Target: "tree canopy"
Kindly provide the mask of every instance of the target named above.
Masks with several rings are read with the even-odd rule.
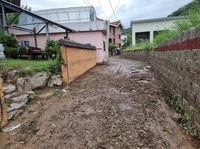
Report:
[[[173,12],[169,15],[167,16],[170,17],[177,16],[181,16],[188,15],[190,11],[194,11],[200,13],[200,0],[193,0],[193,1],[184,6],[181,7],[177,10]]]

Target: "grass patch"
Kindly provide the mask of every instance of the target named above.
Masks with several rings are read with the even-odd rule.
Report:
[[[135,44],[137,45],[132,45],[127,47],[126,49],[122,50],[123,51],[129,51],[140,50],[144,47],[143,46],[142,44]]]
[[[0,60],[0,73],[4,74],[9,71],[14,70],[19,70],[19,76],[22,77],[33,74],[40,71],[45,71],[49,74],[48,75],[52,73],[60,73],[60,67],[58,65],[57,60],[50,60],[52,61],[44,60],[31,60],[13,59],[8,59],[4,60]]]

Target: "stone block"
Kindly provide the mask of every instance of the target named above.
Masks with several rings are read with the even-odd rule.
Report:
[[[200,61],[196,61],[194,62],[195,64],[195,68],[196,70],[200,70]]]
[[[187,40],[188,38],[189,40],[190,34],[190,30],[185,31],[182,33],[184,33],[183,37],[183,41]]]
[[[176,36],[176,38],[177,42],[178,42],[182,41],[180,39],[180,34]]]
[[[193,95],[196,97],[198,96],[200,92],[200,88],[199,85],[195,84],[192,85],[192,90],[191,90]]]
[[[196,26],[198,27],[195,27],[195,37],[200,37],[200,26]]]
[[[191,28],[190,31],[190,39],[194,39],[196,37],[195,34],[195,28]]]
[[[31,88],[34,89],[41,88],[45,86],[46,86],[48,78],[49,78],[46,72],[44,70],[43,72],[39,72],[35,74],[35,75],[31,77]]]
[[[184,50],[183,54],[184,52],[184,56],[183,59],[188,60],[190,57],[190,50]]]
[[[27,91],[31,91],[32,90],[31,85],[31,78],[29,77],[25,77],[27,78],[21,78],[17,79],[17,84],[16,82],[18,91],[22,92],[25,91],[26,92]]]
[[[192,50],[191,53],[191,59],[194,61],[198,60],[198,55],[199,57],[198,53],[199,55],[199,50]]]
[[[14,70],[10,71],[6,73],[4,79],[5,77],[5,82],[11,83],[9,82],[14,82],[15,79],[19,77],[19,71],[17,70]]]
[[[184,32],[183,31],[180,35],[179,39],[181,40],[179,41],[183,41]]]
[[[192,70],[191,69],[191,68],[193,61],[191,60],[187,60],[186,63],[186,68],[184,68],[188,71]]]

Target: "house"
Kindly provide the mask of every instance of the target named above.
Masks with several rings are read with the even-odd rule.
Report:
[[[183,16],[180,16],[176,17],[169,17],[161,18],[151,19],[143,20],[131,21],[131,25],[132,39],[132,44],[134,45],[139,42],[144,41],[148,41],[153,42],[154,37],[161,31],[167,29],[165,28],[169,27],[176,21],[183,18]]]
[[[43,23],[36,18],[34,18],[25,14],[21,14],[19,20],[18,26],[24,26],[28,30],[33,27],[39,34],[37,35],[38,41],[36,46],[35,43],[33,33],[23,31],[9,30],[16,35],[19,42],[22,40],[29,40],[29,45],[38,47],[44,50],[46,39],[58,40],[62,38],[67,38],[74,41],[88,45],[92,45],[96,46],[96,62],[101,63],[108,58],[108,39],[109,21],[102,20],[98,20],[96,16],[96,12],[94,7],[83,6],[85,7],[73,7],[67,8],[49,9],[45,10],[35,11],[33,13],[44,18],[46,18],[61,25],[69,28],[75,31],[73,32],[67,32],[61,28],[56,28],[50,24],[49,25],[48,29],[49,35],[45,34],[45,30],[43,30],[45,27]]]
[[[115,44],[116,48],[116,50],[121,50],[122,45],[121,44],[121,31],[123,27],[121,21],[119,20],[115,22],[110,22],[109,31],[110,29],[109,38],[109,43],[111,43]]]

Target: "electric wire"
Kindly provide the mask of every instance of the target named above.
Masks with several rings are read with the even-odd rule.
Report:
[[[88,0],[83,0],[85,4],[90,7],[93,7]],[[95,11],[96,14],[101,18],[99,14]],[[86,3],[86,1],[87,1],[87,2]],[[89,4],[90,5],[88,5],[88,4]]]
[[[100,0],[98,0],[99,3],[101,7],[101,9],[103,13],[106,20],[107,20],[107,19],[102,6]]]
[[[116,12],[115,11],[117,8],[120,2],[120,0],[119,0],[114,10],[114,12]],[[113,12],[110,18],[111,19],[114,13]],[[116,17],[115,16],[115,18],[116,18]]]
[[[110,0],[109,1],[111,8],[117,22],[117,19],[113,8]]]

